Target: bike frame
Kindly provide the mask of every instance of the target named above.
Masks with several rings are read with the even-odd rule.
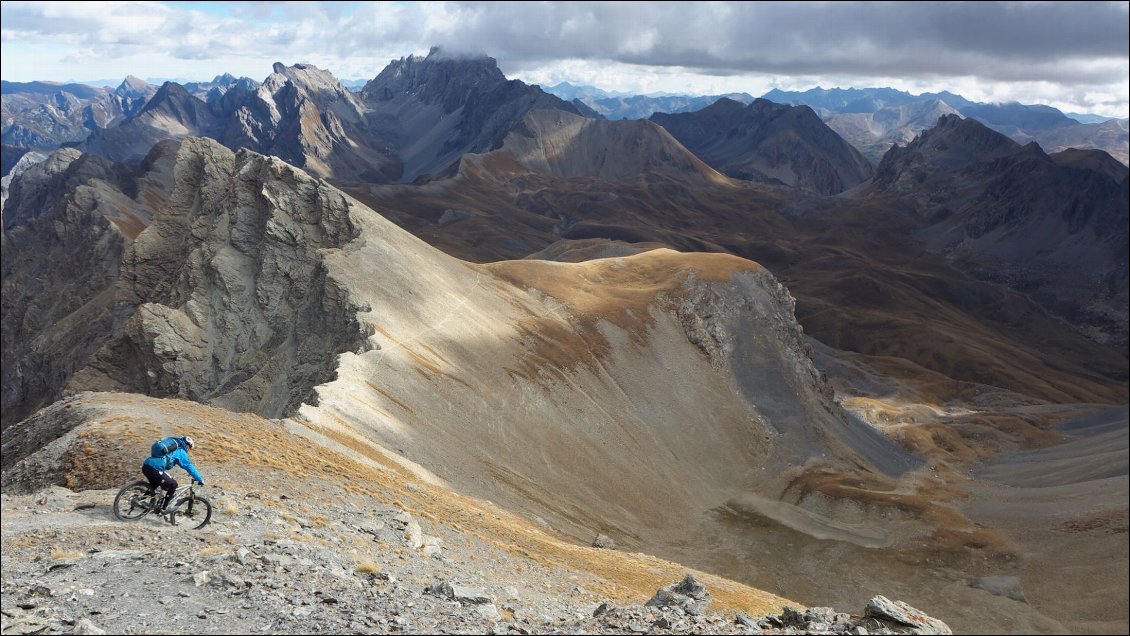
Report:
[[[187,492],[187,500],[191,502],[195,499],[195,483],[191,483],[185,486],[181,486],[174,490],[173,494],[170,500],[170,505],[177,503],[179,499],[185,497]],[[160,488],[151,486],[155,497],[160,491],[162,492]],[[154,497],[153,501],[155,506],[159,500]]]

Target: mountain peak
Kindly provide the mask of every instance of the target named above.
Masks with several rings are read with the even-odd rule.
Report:
[[[746,105],[734,99],[727,97],[721,97],[703,111],[709,110],[712,112],[731,112],[745,109]]]
[[[939,117],[935,126],[922,132],[907,145],[892,147],[883,158],[876,171],[876,180],[885,187],[901,180],[904,174],[951,172],[961,170],[973,164],[984,162],[1025,151],[1024,147],[1006,136],[991,129],[975,119],[962,117],[952,112]],[[1043,151],[1037,146],[1027,147],[1027,152],[1043,155]]]
[[[681,143],[716,170],[734,178],[799,187],[823,194],[836,194],[854,186],[872,176],[873,168],[867,160],[824,124],[811,108],[804,106],[790,106],[759,98],[746,106],[736,100],[721,98],[709,107],[693,113],[655,114],[650,119],[665,128]]]
[[[296,63],[288,67],[279,61],[273,64],[273,75],[281,77],[275,79],[288,80],[307,88],[335,89],[340,88],[344,89],[339,80],[329,70],[320,68],[312,64],[306,63]],[[271,82],[270,77],[265,83]]]
[[[137,96],[145,94],[148,90],[150,86],[147,82],[133,75],[128,75],[119,85],[114,92],[119,95],[124,96]]]
[[[1008,154],[1020,149],[1020,145],[1003,134],[995,131],[974,118],[963,118],[954,112],[939,116],[938,122],[934,128],[923,132],[920,137],[924,143],[929,143],[936,147],[943,145],[950,147],[956,145],[971,152],[998,154]]]
[[[173,101],[178,102],[193,98],[191,94],[181,85],[175,82],[166,81],[157,91],[153,97],[146,106],[144,110],[151,110],[158,107],[163,103],[169,101]]]
[[[361,118],[364,108],[353,93],[346,88],[330,71],[307,63],[297,63],[289,67],[277,61],[273,66],[274,72],[261,84],[261,90],[270,95],[276,95],[288,84],[314,101],[320,109],[331,110],[344,121],[356,122]]]
[[[392,62],[361,90],[366,101],[387,101],[398,95],[412,94],[425,103],[443,105],[445,112],[452,112],[474,88],[484,88],[504,83],[506,78],[499,68],[495,59],[488,56],[468,56],[452,55],[434,46],[427,57],[408,56]]]
[[[439,46],[432,46],[424,60],[429,60],[434,62],[451,61],[465,63],[477,63],[497,67],[497,61],[492,57],[484,53],[458,53],[447,50]],[[413,56],[417,59],[422,59],[417,56]]]
[[[535,109],[527,112],[519,124],[506,137],[500,149],[486,154],[465,156],[459,171],[472,170],[498,178],[514,174],[517,167],[534,173],[566,179],[585,177],[597,177],[608,180],[633,180],[645,173],[665,174],[673,178],[690,182],[720,184],[728,181],[696,157],[656,123],[645,120],[611,121],[589,118],[559,109]]]
[[[146,113],[157,112],[163,113],[194,130],[207,124],[208,116],[206,103],[194,96],[183,86],[167,80],[139,112],[138,116]]]

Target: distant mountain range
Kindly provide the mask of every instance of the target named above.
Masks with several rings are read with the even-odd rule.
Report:
[[[974,118],[1022,143],[1035,140],[1048,152],[1057,152],[1070,147],[1103,149],[1124,163],[1130,163],[1129,142],[1126,135],[1127,121],[1090,114],[1065,114],[1050,106],[1013,103],[991,104],[974,102],[954,93],[946,91],[916,95],[892,88],[816,88],[801,92],[773,89],[761,97],[775,103],[810,106],[831,127],[875,164],[892,145],[907,143],[923,130],[933,125],[940,116],[951,113]],[[578,99],[608,119],[627,119],[648,118],[654,113],[677,113],[697,111],[723,98],[749,104],[754,98],[747,94],[702,96],[680,95],[629,95],[563,82],[546,89],[564,99]]]
[[[91,87],[79,84],[56,84],[48,82],[2,82],[2,97],[0,101],[3,122],[2,139],[4,144],[31,149],[48,149],[82,141],[95,129],[109,126],[126,118],[140,110],[157,89],[130,75],[114,89]]]
[[[114,89],[77,83],[59,84],[48,82],[2,82],[3,143],[23,148],[48,149],[83,141],[95,131],[115,126],[138,114],[158,92],[158,87],[132,75],[127,77]],[[208,82],[193,82],[182,86],[186,92],[206,101],[215,101],[230,88],[236,86],[253,91],[259,83],[249,78],[238,78],[226,73]]]
[[[545,90],[564,99],[580,101],[597,113],[609,120],[630,119],[646,119],[655,113],[682,113],[700,110],[723,98],[747,104],[755,99],[747,93],[736,93],[702,96],[671,94],[634,95],[626,93],[604,91],[590,86],[577,86],[563,81]]]
[[[1127,120],[1108,119],[1098,123],[1082,123],[1047,105],[1027,105],[1014,102],[993,104],[973,102],[959,95],[947,92],[916,95],[888,88],[846,89],[817,89],[801,92],[770,91],[764,98],[781,103],[806,104],[816,109],[830,126],[874,161],[878,162],[892,145],[905,143],[949,111],[975,119],[1021,143],[1035,141],[1050,154],[1071,147],[1104,149],[1125,164],[1130,162],[1130,139],[1127,135]],[[1092,122],[1096,116],[1089,116],[1087,121]]]
[[[947,91],[917,95],[890,88],[813,89],[799,93],[773,89],[762,97],[775,103],[809,106],[833,129],[876,165],[891,146],[906,143],[947,113],[974,118],[1021,143],[1036,141],[1049,153],[1071,148],[1102,148],[1124,164],[1130,163],[1130,142],[1127,119],[1110,119],[1091,114],[1065,114],[1055,108],[1039,105],[978,103]],[[110,127],[133,115],[157,92],[158,87],[131,75],[114,90],[85,83],[3,82],[3,143],[18,147],[44,149],[81,142],[98,129]],[[723,98],[748,105],[755,98],[747,93],[702,96],[671,94],[634,95],[561,82],[544,91],[572,105],[566,108],[585,116],[611,119],[646,119],[657,113],[674,114],[699,111]],[[245,93],[254,93],[260,83],[250,78],[221,74],[210,81],[179,84],[189,94],[206,103],[217,102],[231,87],[239,87]],[[371,81],[337,81],[344,90],[362,92]],[[387,117],[379,116],[375,127],[395,137],[404,134],[387,128]],[[410,165],[405,178],[413,178],[421,173]],[[502,141],[495,135],[493,146]],[[453,160],[455,146],[448,154]]]

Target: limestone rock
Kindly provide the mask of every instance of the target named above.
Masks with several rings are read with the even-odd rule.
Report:
[[[593,547],[604,549],[615,549],[616,545],[615,541],[606,535],[598,533],[595,538],[592,544]]]
[[[408,523],[404,533],[405,538],[412,547],[418,549],[424,547],[424,536],[419,523],[415,520],[408,521]]]
[[[434,595],[469,604],[493,604],[496,600],[481,589],[457,585],[446,581],[429,587],[427,591]]]
[[[874,618],[892,621],[913,628],[916,634],[931,634],[948,635],[953,633],[944,622],[933,618],[901,601],[892,601],[883,596],[877,596],[870,599],[866,605],[865,616]]]

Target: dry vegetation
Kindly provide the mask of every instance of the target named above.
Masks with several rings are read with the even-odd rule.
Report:
[[[930,530],[928,535],[907,545],[897,546],[895,552],[899,559],[909,563],[930,563],[941,557],[952,564],[969,560],[1009,562],[1019,557],[1018,547],[1002,531],[977,524],[959,510],[958,506],[968,494],[961,488],[936,478],[921,479],[911,492],[884,478],[872,475],[848,475],[841,472],[819,468],[813,468],[804,471],[790,483],[784,494],[786,498],[800,501],[817,493],[833,499],[840,499],[878,510],[881,517],[884,509],[897,513],[893,518],[906,517],[921,520]]]
[[[139,466],[155,436],[167,426],[179,434],[189,434],[200,440],[191,457],[206,478],[213,473],[229,477],[219,483],[251,492],[284,486],[292,478],[315,478],[335,485],[343,491],[395,506],[434,523],[442,523],[514,554],[542,564],[589,572],[603,581],[593,590],[614,601],[643,603],[660,587],[682,577],[689,568],[646,555],[578,546],[494,505],[422,483],[366,441],[341,431],[317,430],[359,454],[351,458],[288,432],[281,424],[250,415],[234,413],[189,402],[115,394],[97,394],[85,400],[87,405],[103,412],[122,412],[117,406],[129,406],[128,412],[147,415],[117,415],[83,425],[76,455],[83,469],[70,472],[72,489],[110,488],[136,477],[130,467]],[[745,611],[751,614],[777,612],[787,600],[707,573],[691,570],[709,586],[719,611]],[[370,560],[360,557],[356,566],[362,572]],[[326,523],[324,518],[311,514],[312,523]],[[240,484],[231,483],[232,475],[240,475]],[[294,539],[305,541],[309,538],[299,533]],[[269,505],[270,497],[261,500]]]

